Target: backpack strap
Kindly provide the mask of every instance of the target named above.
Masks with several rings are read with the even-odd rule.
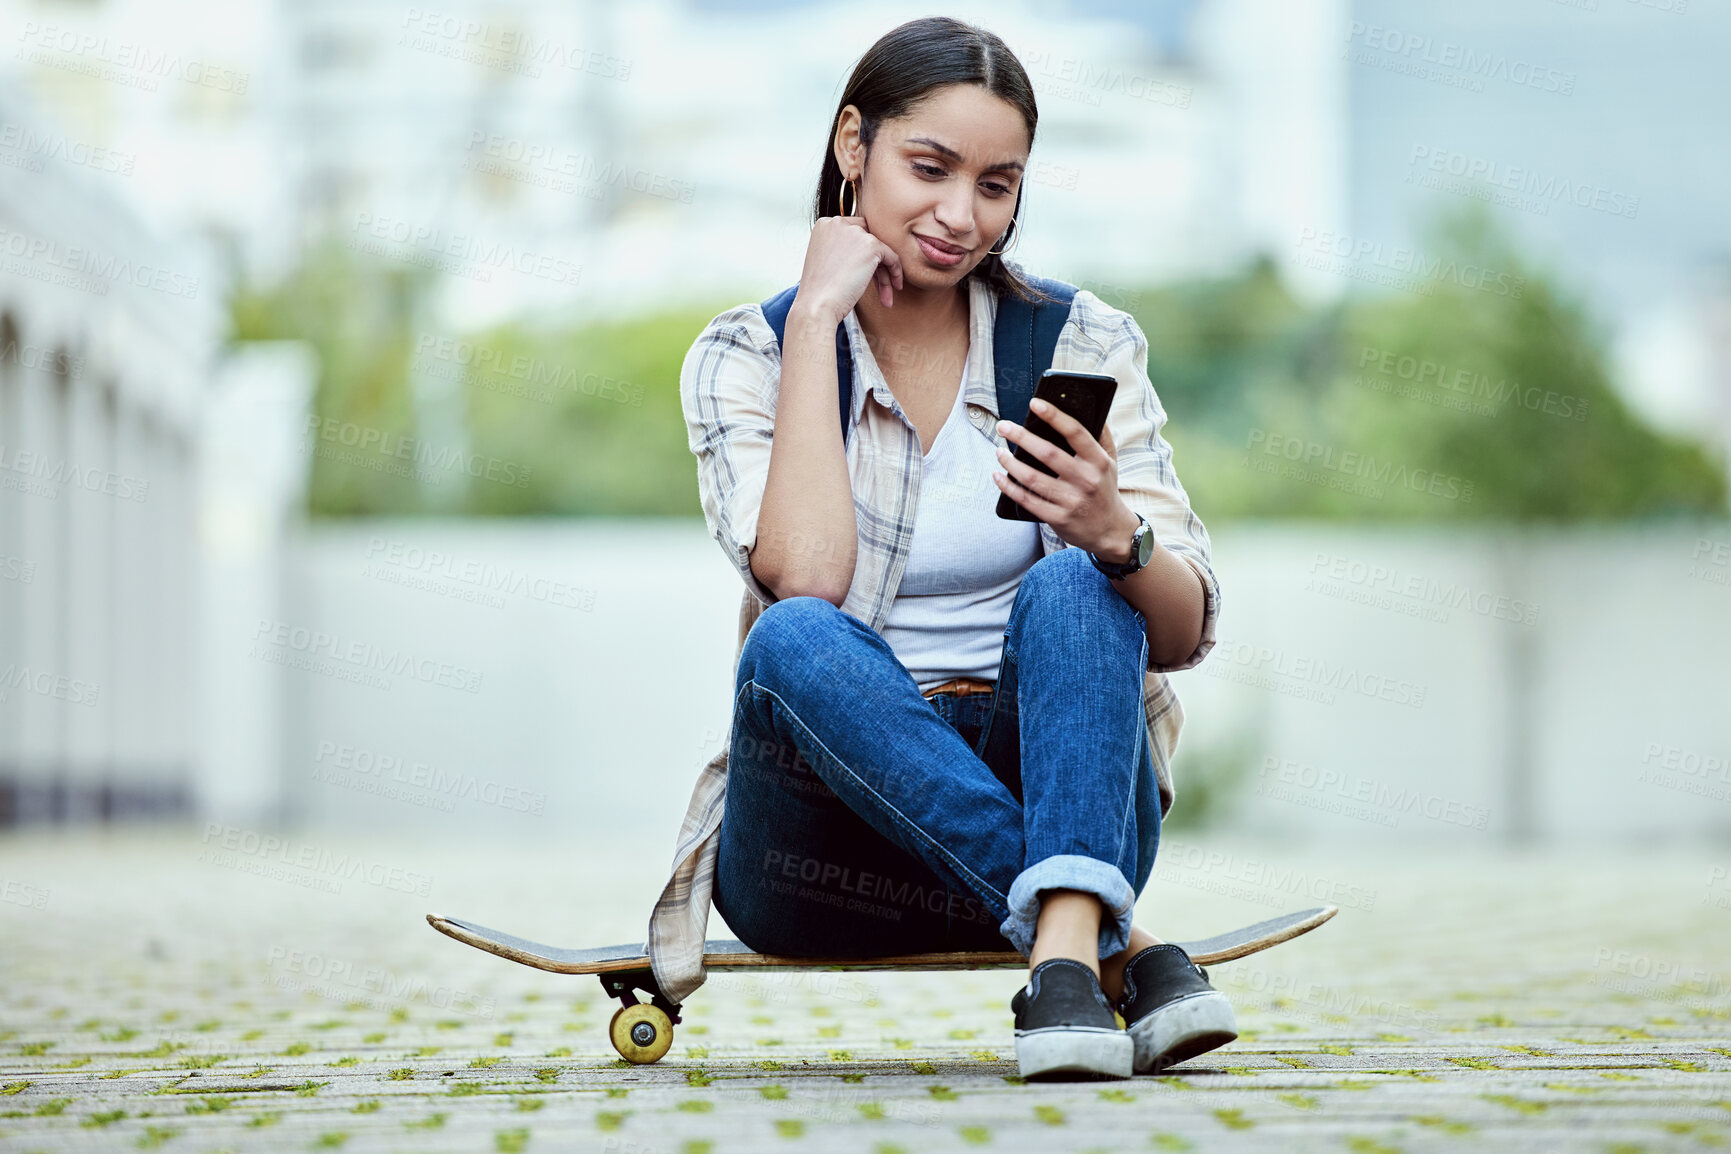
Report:
[[[838,377],[838,394],[841,429],[845,446],[851,424],[853,368],[853,360],[844,322],[837,325],[836,338]],[[784,342],[786,322],[798,289],[797,282],[761,303],[764,316],[773,332],[779,348]]]
[[[1027,281],[1057,300],[1049,302],[1027,302],[1010,295],[999,296],[993,349],[999,417],[1023,425],[1040,376],[1051,366],[1058,337],[1070,313],[1077,287],[1059,280],[1024,275]],[[852,406],[853,361],[844,323],[837,327],[838,396],[844,444],[848,435]],[[762,302],[762,311],[779,345],[784,341],[787,318],[797,293],[797,283]]]
[[[1024,277],[1032,286],[1057,299],[1052,302],[1028,302],[1007,293],[999,297],[994,336],[994,360],[999,418],[1023,425],[1040,376],[1051,366],[1058,337],[1068,318],[1078,287],[1058,280],[1035,277],[1024,273]]]

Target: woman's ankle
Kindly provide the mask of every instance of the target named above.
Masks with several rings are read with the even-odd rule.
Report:
[[[1041,912],[1037,920],[1035,940],[1029,954],[1030,973],[1035,966],[1053,958],[1066,958],[1084,963],[1099,977],[1098,940],[1101,908],[1098,896],[1080,891],[1059,889],[1046,892],[1043,896]]]
[[[1125,950],[1101,960],[1098,971],[1103,992],[1115,1004],[1122,996],[1124,987],[1123,974],[1130,958],[1152,945],[1163,944],[1161,940],[1139,926],[1132,925],[1129,944]]]
[[[1044,962],[1056,958],[1061,958],[1076,961],[1089,967],[1098,979],[1102,977],[1102,963],[1096,958],[1092,957],[1093,950],[1060,943],[1056,943],[1043,947],[1038,941],[1029,956],[1029,970],[1031,975],[1033,969]]]

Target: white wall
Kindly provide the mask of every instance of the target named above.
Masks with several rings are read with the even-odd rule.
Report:
[[[1359,788],[1405,790],[1485,813],[1485,834],[1585,838],[1723,836],[1731,832],[1731,775],[1701,770],[1664,785],[1637,780],[1643,768],[1662,771],[1664,759],[1730,758],[1731,628],[1731,529],[1718,525],[1501,533],[1379,530],[1307,525],[1240,526],[1218,533],[1215,552],[1225,588],[1222,636],[1279,652],[1292,662],[1311,656],[1393,681],[1392,700],[1340,691],[1327,703],[1296,697],[1300,679],[1283,676],[1275,689],[1235,683],[1222,674],[1249,669],[1221,651],[1181,682],[1194,748],[1226,745],[1247,726],[1260,734],[1242,819],[1247,827],[1356,837],[1474,837],[1476,830],[1409,811],[1392,827],[1377,822],[1395,811],[1385,804],[1342,816],[1316,807]],[[1254,794],[1255,787],[1314,783],[1331,770],[1342,784]],[[1362,578],[1317,586],[1338,563]],[[1429,590],[1428,598],[1396,595],[1410,580]],[[1718,790],[1709,797],[1674,787],[1689,783]],[[1463,590],[1471,600],[1440,613]],[[1422,705],[1399,702],[1423,688]],[[1182,795],[1184,749],[1176,769]],[[1392,576],[1371,580],[1372,566]],[[1443,620],[1413,614],[1425,608]]]
[[[1216,555],[1224,591],[1219,647],[1201,667],[1175,676],[1188,718],[1176,765],[1180,808],[1188,780],[1232,756],[1246,772],[1232,824],[1271,837],[1454,839],[1467,846],[1528,829],[1553,838],[1712,836],[1731,832],[1731,770],[1714,779],[1726,801],[1637,780],[1644,755],[1731,758],[1731,718],[1724,709],[1731,635],[1731,564],[1711,564],[1711,548],[1731,549],[1731,528],[1614,529],[1518,536],[1307,525],[1237,525],[1216,530]],[[299,706],[288,760],[290,789],[310,822],[559,838],[600,830],[642,837],[650,855],[668,854],[698,767],[720,745],[729,714],[738,580],[699,522],[475,524],[390,521],[317,528],[306,542],[289,622],[349,644],[410,653],[482,673],[478,694],[395,676],[384,689],[354,684],[329,672],[289,672]],[[498,607],[465,599],[502,574],[564,585],[594,599],[589,611],[509,593]],[[360,774],[335,762],[339,746],[399,759],[405,768]],[[479,797],[487,786],[546,797],[539,816]],[[1342,790],[1382,790],[1358,817],[1324,810]],[[1337,561],[1352,580],[1307,589]],[[1395,597],[1388,587],[1414,579],[1430,597]],[[407,587],[400,582],[442,575],[443,592]],[[1297,791],[1256,796],[1257,782]],[[1342,666],[1359,675],[1358,690],[1338,679]],[[1396,610],[1426,605],[1441,621]],[[1243,679],[1276,671],[1272,687]],[[442,771],[456,794],[429,784]],[[1347,590],[1386,604],[1346,600]],[[1394,575],[1369,581],[1372,565]]]
[[[195,701],[199,748],[195,775],[199,811],[205,818],[249,825],[283,820],[289,807],[286,766],[291,700],[282,667],[252,657],[250,640],[260,620],[281,617],[287,595],[286,580],[304,517],[309,462],[301,439],[316,382],[316,355],[301,341],[250,342],[227,360],[202,418],[200,444],[202,488],[198,506],[197,596],[200,606],[196,646],[185,647],[196,674]]]

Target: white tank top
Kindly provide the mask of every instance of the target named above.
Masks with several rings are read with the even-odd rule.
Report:
[[[963,401],[967,376],[965,368],[951,411],[923,459],[918,505],[910,549],[898,589],[881,634],[922,690],[956,677],[998,678],[1004,629],[1023,574],[1043,555],[1038,523],[1000,519],[995,512],[999,491],[991,476],[998,467],[994,442],[968,422]]]

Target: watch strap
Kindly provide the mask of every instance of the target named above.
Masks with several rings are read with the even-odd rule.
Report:
[[[1139,571],[1145,564],[1139,561],[1140,551],[1138,547],[1140,539],[1143,535],[1152,535],[1152,528],[1143,516],[1138,513],[1138,527],[1132,538],[1130,560],[1124,563],[1103,562],[1090,551],[1089,556],[1094,566],[1113,580],[1121,580]]]

